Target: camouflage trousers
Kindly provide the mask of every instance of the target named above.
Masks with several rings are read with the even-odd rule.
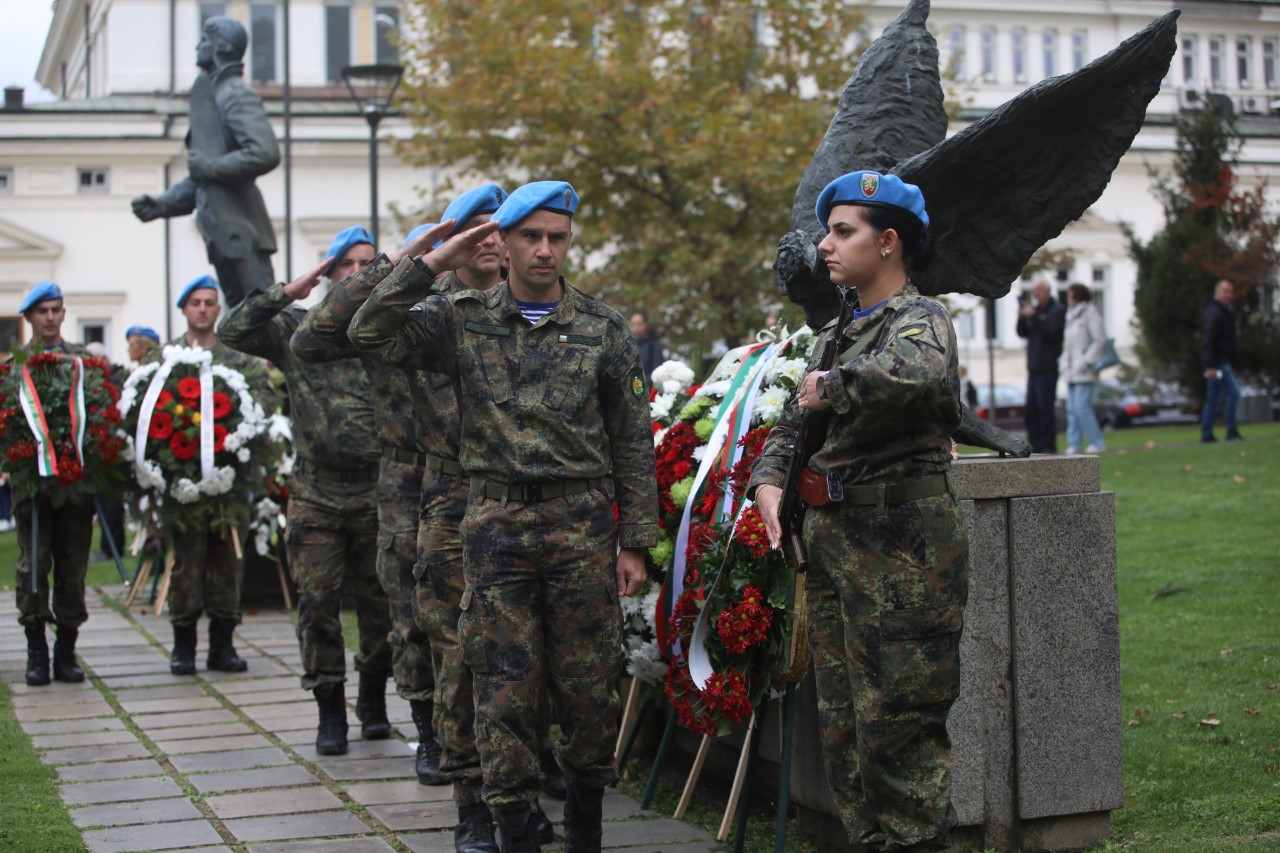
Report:
[[[376,569],[378,527],[375,482],[343,483],[321,480],[305,469],[295,472],[289,483],[288,518],[286,545],[290,573],[299,590],[297,631],[304,674],[300,686],[309,691],[320,685],[345,681],[345,653],[340,616],[344,585],[348,583],[355,600],[359,635],[359,650],[355,657],[355,670],[382,678],[391,676],[390,623],[387,595],[378,581]]]
[[[24,625],[52,622],[71,628],[79,627],[88,617],[85,601],[85,579],[92,542],[94,503],[76,504],[68,502],[55,509],[47,499],[37,498],[16,502],[13,512],[17,530],[19,551],[16,567],[15,590],[20,623]],[[38,591],[31,592],[31,556],[33,507],[38,514]],[[50,606],[50,573],[52,569],[52,610]]]
[[[241,617],[239,607],[242,560],[236,556],[231,529],[213,530],[207,524],[180,532],[173,531],[168,534],[174,551],[174,562],[168,598],[171,624],[182,626],[195,624],[202,612],[211,617],[228,619],[238,624]]]
[[[956,819],[950,796],[950,742],[945,722],[960,685],[959,644],[968,584],[968,544],[963,522],[952,494],[946,494],[889,507],[833,505],[807,512],[803,531],[811,562],[806,581],[809,600],[809,633],[814,663],[826,772],[838,811],[851,840],[870,850],[943,850]]]
[[[622,667],[621,614],[616,587],[616,524],[607,492],[599,486],[587,492],[535,503],[512,503],[471,496],[460,529],[466,583],[458,628],[464,660],[472,671],[476,714],[475,733],[483,774],[483,799],[495,811],[536,803],[541,779],[538,758],[544,703],[549,699],[561,732],[554,751],[569,782],[604,787],[616,779],[615,747],[619,702],[615,683]]]
[[[432,699],[435,687],[427,632],[418,627],[416,619],[416,587],[415,570],[424,470],[419,466],[382,458],[378,485],[378,504],[377,575],[388,598],[392,668],[398,696],[411,701]]]

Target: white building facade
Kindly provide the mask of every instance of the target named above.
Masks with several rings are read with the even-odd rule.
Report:
[[[0,109],[0,336],[13,334],[20,298],[37,280],[56,279],[67,294],[68,338],[104,341],[115,358],[123,359],[125,328],[137,322],[174,335],[184,327],[172,300],[185,281],[211,270],[192,217],[143,224],[133,217],[128,201],[140,193],[158,193],[185,175],[186,94],[197,74],[195,48],[203,19],[224,13],[244,22],[250,34],[245,77],[266,101],[279,140],[288,139],[289,162],[257,181],[275,222],[280,251],[275,257],[276,275],[296,274],[321,259],[331,237],[344,226],[369,223],[369,130],[339,78],[343,65],[396,61],[393,36],[401,15],[396,0],[288,0],[115,0],[58,0],[36,79],[60,98],[55,103]],[[1245,184],[1280,178],[1280,0],[933,0],[929,24],[956,79],[953,94],[962,105],[952,133],[1043,79],[1074,70],[1106,52],[1171,8],[1180,7],[1178,52],[1141,133],[1094,208],[1048,245],[1073,257],[1069,267],[1048,274],[1057,287],[1077,280],[1095,287],[1108,329],[1123,354],[1131,350],[1135,267],[1128,255],[1123,224],[1145,239],[1160,227],[1163,217],[1147,170],[1170,171],[1174,149],[1173,114],[1214,92],[1231,98],[1244,137],[1240,178]],[[409,168],[395,157],[388,139],[410,134],[406,121],[391,116],[380,125],[379,208],[382,238],[390,245],[403,235],[392,212],[438,214],[449,198],[439,196],[440,172]],[[1024,343],[1017,337],[1014,295],[995,303],[994,373],[999,382],[1022,385]],[[955,297],[962,355],[974,380],[985,385],[989,373],[985,310],[978,299]],[[876,0],[866,4],[868,36],[877,33],[902,9],[899,0]],[[286,135],[284,109],[286,52],[291,99]]]

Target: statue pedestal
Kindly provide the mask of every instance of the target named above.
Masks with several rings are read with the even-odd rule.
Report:
[[[962,689],[947,724],[953,740],[953,800],[960,822],[955,839],[1005,851],[1075,850],[1100,843],[1109,834],[1110,810],[1123,807],[1121,707],[1114,494],[1100,492],[1100,460],[1096,457],[1035,456],[1023,460],[968,456],[954,466],[953,480],[967,520],[971,552],[970,587],[962,645]],[[811,837],[835,841],[831,849],[846,849],[825,779],[811,672],[800,688],[791,788],[792,802],[799,808],[801,826]],[[761,789],[776,790],[780,704],[774,701],[766,718],[759,774],[753,782]],[[732,769],[730,754],[708,763],[711,770]],[[739,733],[721,746],[726,752],[742,741]],[[681,745],[697,747],[690,736]]]

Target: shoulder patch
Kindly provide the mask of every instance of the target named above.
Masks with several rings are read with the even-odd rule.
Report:
[[[913,337],[926,331],[927,325],[923,323],[918,323],[907,326],[897,333],[896,337],[900,339]]]
[[[630,380],[631,391],[637,398],[642,397],[645,393],[645,386],[643,376],[639,368],[633,370]]]

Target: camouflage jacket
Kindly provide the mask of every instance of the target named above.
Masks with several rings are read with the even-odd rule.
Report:
[[[637,349],[624,319],[612,308],[563,281],[564,296],[553,310],[532,326],[524,319],[505,282],[488,291],[466,290],[448,295],[428,295],[426,274],[415,276],[406,271],[381,283],[358,313],[349,331],[354,344],[387,363],[448,373],[457,391],[461,421],[460,463],[470,476],[504,483],[603,478],[612,483],[620,518],[620,544],[624,547],[649,547],[657,542],[656,476],[647,391]]]
[[[946,309],[936,300],[922,296],[910,282],[873,314],[847,324],[838,350],[843,353],[865,336],[873,336],[870,344],[858,355],[825,373],[820,383],[834,410],[825,441],[808,465],[817,472],[840,471],[846,483],[894,483],[949,470],[951,459],[951,437],[960,419],[957,351],[955,332]],[[800,417],[793,398],[788,410],[773,428],[754,467],[750,490],[764,484],[781,486],[797,439]],[[814,370],[823,345],[820,340],[808,370]],[[826,337],[834,332],[835,319],[820,333]]]
[[[357,356],[363,356],[366,371],[373,386],[375,419],[379,436],[384,444],[407,450],[419,449],[430,454],[450,459],[457,459],[457,409],[451,383],[439,374],[430,375],[420,370],[405,371],[357,350],[348,338],[348,328],[353,317],[377,284],[392,274],[395,269],[385,254],[380,253],[357,273],[332,286],[322,301],[309,311],[290,342],[293,354],[304,361],[317,363]],[[443,386],[450,423],[441,423],[431,400],[431,387]]]
[[[295,357],[288,344],[306,312],[291,306],[293,299],[283,293],[283,285],[278,283],[268,290],[252,293],[226,316],[218,331],[219,339],[230,348],[272,361],[285,375],[295,447],[301,458],[321,468],[341,470],[377,470],[380,456],[374,425],[373,390],[360,358],[351,358],[315,365]]]

